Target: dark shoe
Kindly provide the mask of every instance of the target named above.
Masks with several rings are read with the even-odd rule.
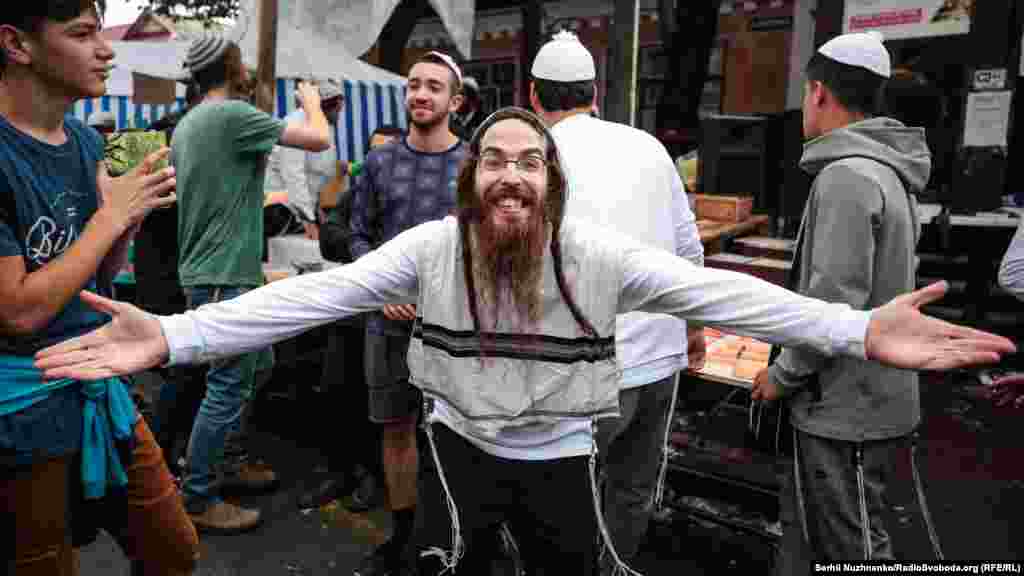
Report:
[[[491,576],[517,576],[525,573],[519,549],[518,544],[507,525],[503,523],[500,527],[495,535],[496,541],[496,556],[491,563]]]
[[[221,490],[230,491],[264,492],[275,489],[278,484],[276,473],[267,465],[261,461],[247,461],[240,464],[232,470],[225,472],[221,485]]]
[[[358,474],[357,485],[354,491],[351,495],[351,501],[345,505],[346,509],[352,512],[359,513],[366,512],[380,506],[383,502],[383,492],[377,479],[372,473],[362,470],[362,474]]]
[[[320,483],[317,487],[302,494],[298,500],[298,508],[305,509],[318,508],[327,504],[344,496],[344,482],[338,480],[333,478],[329,478]]]
[[[396,545],[392,540],[388,540],[363,559],[358,568],[353,572],[353,576],[400,576],[403,572],[403,560],[402,549]]]

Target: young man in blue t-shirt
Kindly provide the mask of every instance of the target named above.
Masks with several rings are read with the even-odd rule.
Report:
[[[103,141],[97,132],[65,114],[75,100],[102,96],[113,51],[100,35],[102,4],[91,1],[41,0],[0,11],[0,520],[5,534],[14,534],[14,556],[5,559],[8,574],[72,574],[77,568],[73,548],[89,542],[100,527],[112,534],[143,574],[190,574],[195,567],[198,541],[153,437],[118,377],[87,384],[70,380],[45,381],[31,363],[37,350],[93,329],[110,319],[84,306],[77,295],[82,289],[109,291],[110,281],[125,262],[128,244],[142,219],[152,210],[175,202],[173,169],[153,170],[167,150],[150,156],[140,168],[122,178],[109,179],[103,164]]]

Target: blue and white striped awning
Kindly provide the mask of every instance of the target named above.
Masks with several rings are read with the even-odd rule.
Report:
[[[405,87],[397,84],[358,82],[343,80],[342,85],[345,96],[345,105],[335,130],[336,149],[339,160],[360,161],[365,157],[370,136],[377,127],[384,125],[391,125],[406,129],[407,121],[405,110]],[[279,79],[276,92],[277,97],[276,108],[277,115],[282,118],[295,110],[295,103],[296,80]]]
[[[340,160],[361,161],[365,156],[370,135],[380,125],[393,125],[405,129],[407,124],[404,101],[405,89],[403,85],[394,84],[355,82],[346,80],[342,82],[346,104],[335,128],[336,152]],[[73,106],[72,115],[86,122],[92,113],[99,110],[113,112],[117,120],[117,129],[138,128],[144,129],[165,115],[180,110],[186,106],[183,98],[170,105],[135,105],[129,96],[104,96],[99,98],[78,101]],[[275,114],[282,119],[295,109],[295,80],[278,79]]]
[[[113,96],[109,95],[98,98],[76,101],[72,109],[72,115],[85,122],[94,111],[102,111],[113,112],[117,121],[117,130],[133,128],[145,129],[152,123],[166,115],[184,108],[185,104],[184,99],[178,99],[171,105],[136,105],[129,96]]]

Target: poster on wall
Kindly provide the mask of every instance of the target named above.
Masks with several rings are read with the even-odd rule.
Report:
[[[845,0],[844,21],[844,33],[876,30],[882,33],[887,40],[965,34],[969,33],[975,0]]]

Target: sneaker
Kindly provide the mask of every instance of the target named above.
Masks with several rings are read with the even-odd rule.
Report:
[[[350,502],[345,505],[346,509],[352,512],[361,513],[371,510],[381,505],[384,500],[383,495],[383,491],[376,477],[371,473],[364,469],[360,469],[357,473],[357,485],[355,489],[352,493]]]
[[[275,472],[268,466],[261,461],[246,461],[229,471],[225,470],[221,485],[222,490],[267,491],[276,487],[278,480]]]
[[[209,506],[201,514],[188,514],[198,532],[209,534],[235,534],[253,529],[260,524],[261,514],[259,510],[245,509],[227,502],[221,501]]]
[[[324,480],[315,488],[304,493],[299,497],[297,502],[300,509],[305,509],[318,508],[342,497],[345,483],[332,477]]]
[[[402,572],[403,557],[401,548],[395,545],[394,541],[389,539],[364,558],[357,569],[353,572],[353,576],[399,576]]]

